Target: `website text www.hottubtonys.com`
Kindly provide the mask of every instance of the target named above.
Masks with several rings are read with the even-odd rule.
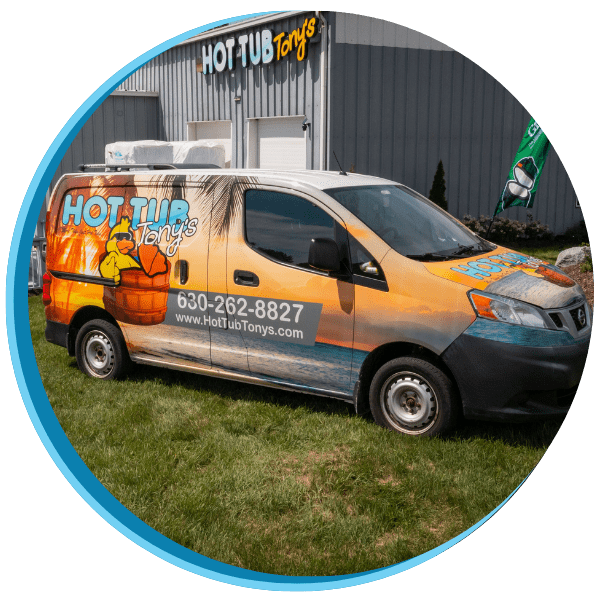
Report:
[[[189,328],[204,329],[212,328],[239,332],[243,337],[257,337],[306,345],[314,345],[322,308],[322,303],[299,302],[249,296],[231,295],[172,289],[169,294],[165,324]]]
[[[202,325],[206,327],[212,326],[213,328],[228,329],[251,333],[257,333],[264,338],[267,335],[298,339],[302,340],[304,336],[303,330],[286,328],[281,327],[277,328],[268,325],[256,324],[250,323],[246,320],[229,319],[224,317],[212,318],[208,315],[200,316],[195,316],[176,313],[175,317],[180,324],[189,324]]]

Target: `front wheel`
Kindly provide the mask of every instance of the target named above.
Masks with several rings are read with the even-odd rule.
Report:
[[[417,436],[434,436],[447,431],[454,425],[458,411],[458,399],[452,382],[446,374],[427,360],[414,357],[403,357],[391,361],[383,365],[376,373],[371,383],[369,397],[371,411],[375,421],[381,426],[400,433]]]
[[[122,376],[129,366],[130,360],[123,337],[119,329],[107,321],[97,319],[87,323],[79,330],[76,340],[76,357],[78,366],[82,372],[92,377],[109,380]]]

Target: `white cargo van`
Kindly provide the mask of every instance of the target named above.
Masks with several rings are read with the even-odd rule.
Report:
[[[433,435],[448,430],[461,412],[467,418],[515,421],[566,414],[579,382],[590,340],[591,314],[581,287],[552,265],[482,240],[423,196],[396,182],[361,175],[311,171],[193,170],[146,170],[71,174],[63,176],[55,188],[47,217],[47,271],[44,281],[48,341],[67,347],[85,374],[108,380],[121,375],[130,361],[338,398],[354,404],[358,412],[370,409],[378,424],[408,435]]]

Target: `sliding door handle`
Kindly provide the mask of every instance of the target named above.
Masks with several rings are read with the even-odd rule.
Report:
[[[257,275],[249,271],[235,270],[234,273],[234,283],[238,285],[248,286],[253,287],[259,287],[259,279]]]

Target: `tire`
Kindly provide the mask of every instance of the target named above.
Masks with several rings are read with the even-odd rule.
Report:
[[[117,327],[106,321],[97,319],[89,322],[82,326],[77,334],[75,346],[76,358],[79,369],[85,374],[91,377],[107,380],[115,379],[123,375],[128,369],[131,363],[122,333]]]
[[[435,436],[448,431],[454,426],[458,413],[458,398],[453,383],[445,373],[427,360],[414,357],[402,357],[384,364],[376,373],[371,383],[369,397],[371,412],[376,423],[383,427],[403,434],[417,436]]]

